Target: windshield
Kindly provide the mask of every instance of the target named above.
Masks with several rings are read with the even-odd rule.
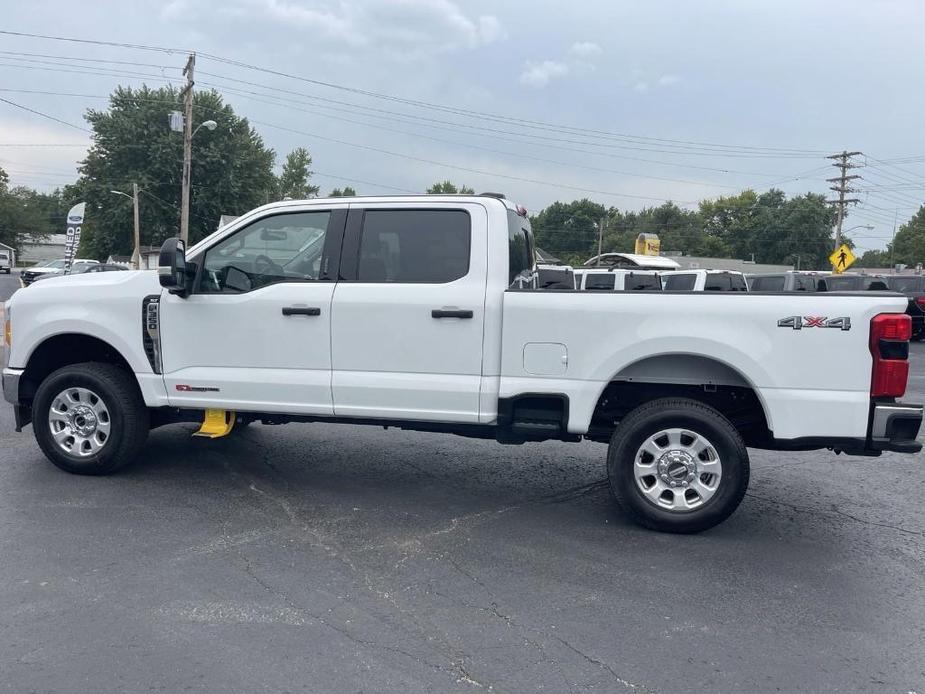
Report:
[[[49,261],[43,264],[40,264],[38,267],[54,269],[63,269],[65,266],[65,260],[55,260],[53,261]]]

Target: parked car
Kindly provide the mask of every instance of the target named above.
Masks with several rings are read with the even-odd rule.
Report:
[[[11,273],[12,266],[12,262],[10,252],[6,250],[0,249],[0,272],[3,272],[7,274]]]
[[[661,280],[657,271],[638,270],[587,268],[578,268],[575,277],[576,289],[587,291],[659,291],[662,287]]]
[[[735,271],[697,269],[661,273],[662,286],[665,291],[676,291],[711,292],[715,291],[732,292],[748,292],[748,287],[743,273]]]
[[[75,261],[72,265],[68,276],[88,273],[118,271],[125,271],[129,268],[116,264],[110,264],[100,263],[96,261]],[[40,274],[34,278],[33,283],[39,281],[61,276],[64,276],[58,272]]]
[[[59,274],[63,273],[67,262],[63,259],[57,259],[22,270],[20,277],[21,285],[24,287],[29,285],[36,280],[39,276],[49,274]],[[84,259],[74,259],[71,264],[84,263],[97,264],[99,261]]]
[[[270,204],[246,214],[189,249],[177,238],[164,242],[158,272],[88,273],[15,293],[6,304],[4,396],[12,404],[17,429],[31,424],[38,444],[51,463],[72,474],[109,474],[141,454],[150,428],[176,421],[201,420],[200,436],[227,436],[237,421],[329,422],[396,427],[517,443],[549,440],[606,442],[609,488],[627,514],[645,527],[674,532],[696,532],[720,523],[734,511],[746,493],[749,476],[748,446],[783,451],[822,449],[861,455],[919,452],[922,406],[897,402],[906,390],[910,325],[904,297],[887,293],[767,296],[727,293],[619,292],[604,300],[587,292],[516,288],[518,279],[536,277],[531,225],[524,209],[491,196],[426,195],[289,201]],[[260,252],[270,238],[276,246],[273,259]],[[744,282],[740,274],[722,273],[725,283]],[[321,229],[324,242],[303,242]]]
[[[872,275],[850,274],[833,274],[818,281],[818,291],[889,291],[889,277],[885,275]]]
[[[908,298],[907,314],[911,317],[913,334],[912,339],[919,341],[925,340],[925,275],[895,275],[888,277],[888,285],[891,290],[905,294]]]
[[[680,264],[669,257],[626,253],[617,253],[613,252],[594,256],[584,263],[583,267],[587,268],[602,267],[612,267],[630,269],[675,270],[680,268]]]
[[[818,281],[831,275],[831,272],[804,271],[787,271],[778,273],[766,273],[746,274],[746,279],[749,291],[758,292],[768,291],[781,292],[813,292],[818,291]]]

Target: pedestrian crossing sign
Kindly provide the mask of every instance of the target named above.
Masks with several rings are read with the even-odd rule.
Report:
[[[857,259],[851,250],[847,245],[843,244],[828,257],[833,267],[833,272],[837,274],[841,273],[848,269]]]

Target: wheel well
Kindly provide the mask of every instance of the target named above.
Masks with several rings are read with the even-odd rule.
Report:
[[[133,369],[118,351],[103,340],[83,334],[60,334],[46,340],[38,346],[29,359],[20,382],[20,400],[31,400],[42,381],[55,370],[68,365],[86,362],[99,362],[113,364],[131,373]]]
[[[653,400],[668,397],[684,397],[699,401],[715,409],[729,419],[749,446],[758,446],[773,438],[763,406],[755,391],[744,377],[726,364],[704,357],[684,355],[659,355],[631,365],[619,373],[605,388],[596,405],[587,436],[594,440],[608,442],[618,422],[636,407]]]

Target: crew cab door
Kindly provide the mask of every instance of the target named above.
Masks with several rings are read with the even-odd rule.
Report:
[[[478,422],[487,262],[487,210],[477,203],[422,203],[414,205],[391,203],[351,204],[342,256],[341,277],[334,292],[332,331],[334,413],[341,416],[469,422]]]
[[[160,304],[163,375],[171,406],[222,408],[249,411],[332,415],[330,343],[331,303],[335,285],[336,267],[346,214],[345,203],[340,208],[312,206],[269,212],[216,241],[213,245],[189,260],[198,267],[191,293],[184,298],[165,293]]]

